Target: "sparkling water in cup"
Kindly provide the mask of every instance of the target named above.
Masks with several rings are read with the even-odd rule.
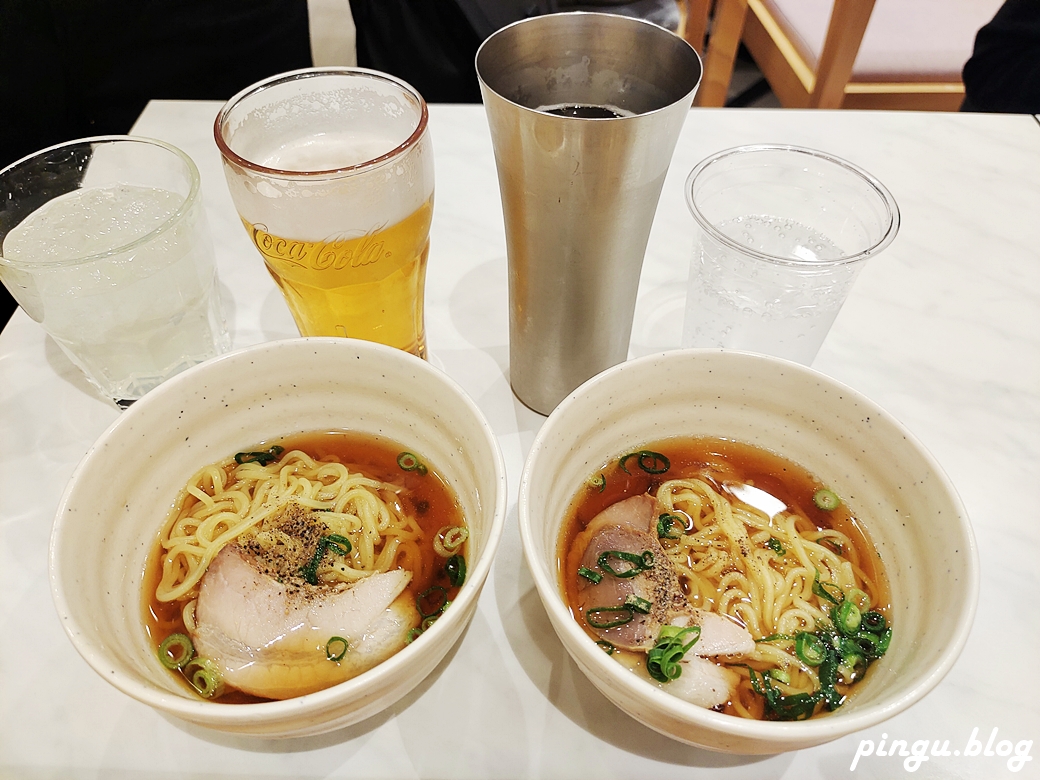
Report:
[[[880,252],[894,239],[899,227],[899,211],[890,192],[869,174],[848,162],[817,151],[789,146],[758,145],[723,151],[699,163],[686,182],[687,203],[699,227],[691,263],[682,346],[687,347],[722,347],[777,356],[808,365],[812,362],[866,259]]]
[[[0,171],[0,278],[24,310],[39,323],[102,394],[124,407],[174,374],[227,350],[230,342],[218,292],[213,249],[200,198],[198,170],[191,159],[173,146],[154,140],[122,135],[79,140],[43,150]]]

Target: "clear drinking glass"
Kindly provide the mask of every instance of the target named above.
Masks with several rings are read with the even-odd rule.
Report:
[[[230,342],[219,295],[213,248],[201,202],[199,173],[193,161],[179,149],[158,140],[125,136],[105,136],[69,142],[40,151],[0,171],[0,278],[27,314],[40,324],[100,391],[123,408],[174,374],[228,349]]]
[[[231,99],[217,115],[214,131],[232,198],[248,233],[281,290],[302,335],[308,336],[345,336],[380,342],[426,357],[423,299],[434,191],[433,158],[427,129],[428,109],[420,95],[406,83],[385,74],[358,68],[313,68],[279,75],[253,85]]]
[[[812,362],[865,261],[889,245],[899,230],[899,210],[890,192],[877,179],[855,165],[819,151],[791,146],[757,145],[721,151],[696,165],[686,182],[686,200],[699,228],[691,263],[683,339],[684,347],[722,347],[773,355],[808,365]]]

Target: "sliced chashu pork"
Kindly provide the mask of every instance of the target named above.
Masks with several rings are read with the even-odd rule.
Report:
[[[740,679],[739,675],[733,670],[710,659],[694,655],[691,650],[680,662],[681,673],[676,679],[663,683],[651,677],[647,671],[645,656],[633,654],[618,654],[614,657],[631,671],[651,684],[679,698],[699,706],[710,708],[726,703],[733,697]]]
[[[320,690],[360,674],[404,648],[409,631],[420,622],[413,600],[404,593],[412,574],[403,570],[375,573],[349,586],[309,586],[291,589],[259,571],[252,559],[233,543],[220,551],[201,580],[192,636],[198,655],[215,661],[227,684],[252,695],[280,700]],[[326,646],[333,636],[345,638],[349,649],[338,663],[327,659]]]
[[[683,661],[680,679],[664,685],[670,692],[696,704],[710,708],[731,699],[738,676],[706,658],[735,659],[751,653],[756,645],[746,629],[726,617],[691,606],[682,590],[677,572],[661,546],[656,533],[659,512],[656,499],[646,493],[615,503],[598,514],[576,538],[571,554],[579,556],[579,565],[604,575],[598,584],[579,576],[577,595],[582,614],[597,607],[621,606],[630,594],[647,600],[652,605],[648,614],[633,613],[633,619],[622,625],[606,629],[592,629],[601,638],[624,650],[646,652],[652,649],[663,625],[701,626],[700,636]],[[655,556],[652,568],[631,578],[616,578],[597,566],[600,555],[609,550],[641,555],[647,550]],[[619,562],[611,561],[617,570],[624,566]]]

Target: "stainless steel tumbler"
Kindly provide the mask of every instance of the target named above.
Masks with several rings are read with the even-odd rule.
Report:
[[[504,213],[509,274],[510,324],[510,380],[516,397],[535,411],[548,415],[565,396],[590,377],[626,359],[642,261],[666,172],[701,78],[699,55],[684,40],[651,23],[616,15],[578,12],[532,17],[499,30],[484,42],[476,55],[476,67],[492,135]]]

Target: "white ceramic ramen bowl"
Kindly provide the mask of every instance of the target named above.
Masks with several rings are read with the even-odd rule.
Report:
[[[424,361],[400,351],[362,341],[319,338],[271,342],[219,357],[172,378],[129,408],[94,444],[77,468],[61,500],[51,538],[50,575],[53,597],[65,630],[80,654],[103,678],[136,699],[177,718],[222,731],[274,737],[311,735],[352,724],[383,710],[405,696],[439,664],[471,620],[503,529],[506,504],[506,474],[495,436],[477,406],[451,379]],[[416,641],[371,670],[329,689],[283,701],[233,705],[202,700],[162,667],[142,621],[144,566],[167,512],[185,482],[198,468],[258,442],[294,433],[346,428],[385,436],[419,451],[455,490],[470,530],[467,580],[449,609]]]
[[[525,554],[541,599],[558,636],[579,668],[610,701],[645,725],[683,742],[728,753],[769,754],[814,746],[875,725],[917,702],[943,678],[961,652],[972,624],[978,592],[978,556],[966,512],[941,467],[903,426],[864,396],[811,369],[773,358],[718,350],[685,350],[644,357],[621,364],[589,380],[559,405],[540,430],[525,465],[519,489],[519,524]],[[603,652],[570,615],[561,595],[557,562],[560,526],[575,495],[588,477],[610,459],[648,443],[678,436],[712,436],[742,441],[778,453],[808,469],[842,496],[863,522],[882,559],[891,587],[893,637],[889,651],[874,665],[854,696],[836,711],[799,722],[751,721],[694,706],[640,679]]]

